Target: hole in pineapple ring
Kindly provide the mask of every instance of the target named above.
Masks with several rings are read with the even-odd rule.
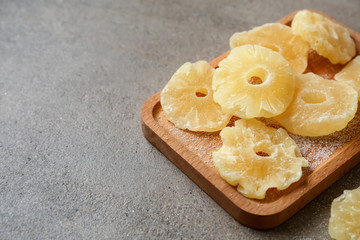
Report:
[[[267,153],[262,151],[258,151],[257,153],[256,151],[256,155],[263,157],[266,157],[271,156]]]
[[[257,67],[250,69],[250,70],[247,74],[246,78],[248,83],[252,85],[259,85],[265,82],[266,81],[268,76],[268,72],[262,67]]]
[[[258,85],[263,83],[262,79],[256,76],[252,76],[252,78],[251,76],[249,80],[248,78],[248,83],[252,84],[253,85]]]
[[[303,93],[301,97],[304,102],[310,104],[314,104],[321,103],[326,101],[326,96],[323,92],[317,91],[307,91]]]
[[[196,97],[206,97],[208,94],[208,90],[205,88],[202,88],[198,89],[195,93]]]

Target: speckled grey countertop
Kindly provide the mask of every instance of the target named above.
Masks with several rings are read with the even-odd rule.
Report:
[[[303,1],[221,1],[209,0],[187,1],[174,0],[96,1],[55,0],[13,1],[0,0],[0,239],[232,239],[328,239],[328,223],[331,201],[345,190],[360,186],[360,166],[356,167],[281,226],[269,231],[259,231],[247,228],[237,222],[191,181],[144,138],[140,126],[140,108],[147,98],[161,90],[175,70],[186,61],[211,60],[227,50],[229,37],[235,32],[245,30],[269,22],[273,22],[295,10],[309,8],[323,11],[360,33],[360,0]]]

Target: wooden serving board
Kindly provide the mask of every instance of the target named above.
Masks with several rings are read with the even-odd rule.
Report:
[[[142,119],[142,129],[145,137],[169,159],[231,215],[241,223],[252,228],[263,229],[273,228],[284,222],[352,168],[360,162],[360,110],[344,130],[324,137],[303,137],[291,135],[298,145],[302,154],[309,162],[310,168],[303,168],[303,176],[300,180],[284,190],[269,189],[265,199],[261,200],[249,199],[240,194],[235,188],[224,181],[213,166],[212,159],[212,153],[220,148],[222,144],[219,132],[212,133],[194,132],[179,129],[167,120],[161,108],[159,92],[148,99],[143,106],[141,113]],[[309,65],[306,71],[311,71],[329,79],[333,79],[334,74],[344,66],[339,64],[333,65],[326,59],[321,57],[313,51],[309,55]],[[358,55],[360,51],[360,35],[354,31],[348,28],[350,33],[356,44]],[[296,13],[295,11],[277,22],[290,26],[292,20]],[[227,57],[228,52],[213,60],[210,64],[216,68],[221,60]],[[334,21],[340,23],[324,14],[320,13]]]

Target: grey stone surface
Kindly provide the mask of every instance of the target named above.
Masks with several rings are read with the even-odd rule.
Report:
[[[295,10],[307,8],[323,11],[360,33],[359,15],[360,5],[359,0],[304,1],[218,1],[214,0],[184,1],[177,0],[91,1],[0,0],[0,239],[7,239],[249,239],[329,239],[327,232],[331,201],[345,190],[360,186],[360,166],[355,168],[280,227],[267,231],[257,231],[240,225],[149,143],[144,139],[140,126],[140,108],[147,98],[161,90],[175,70],[185,61],[211,60],[227,50],[229,37],[236,31],[246,30],[264,23],[275,21]]]

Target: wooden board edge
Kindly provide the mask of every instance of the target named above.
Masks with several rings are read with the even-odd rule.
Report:
[[[239,222],[249,227],[259,229],[267,229],[276,227],[288,219],[323,191],[358,164],[360,155],[359,150],[348,144],[350,152],[356,152],[358,153],[347,159],[342,158],[338,156],[338,161],[340,161],[333,170],[329,169],[330,164],[324,166],[328,167],[325,172],[330,171],[331,173],[327,175],[325,174],[322,180],[316,184],[314,184],[314,179],[310,178],[305,180],[315,185],[305,194],[301,195],[295,191],[287,195],[292,195],[298,197],[296,201],[289,204],[282,204],[282,208],[275,211],[261,211],[251,212],[246,210],[246,206],[252,205],[245,201],[232,199],[225,195],[221,189],[226,186],[219,187],[213,184],[211,180],[214,176],[199,172],[196,166],[192,166],[189,162],[183,166],[184,159],[181,155],[186,153],[179,154],[160,137],[157,135],[159,128],[154,131],[152,124],[157,120],[148,118],[148,116],[153,116],[153,108],[159,100],[160,92],[151,97],[145,102],[141,112],[141,123],[143,132],[146,139],[150,142],[157,148],[182,171],[223,208]],[[356,40],[360,39],[360,35],[351,29],[325,14],[318,11],[313,11],[319,13],[342,25],[348,29],[352,36]],[[231,51],[228,51],[209,63],[215,68],[222,59],[226,58]],[[289,23],[298,11],[296,11],[277,21],[284,24]],[[266,209],[273,209],[271,203],[266,205]],[[355,41],[357,49],[359,52],[359,41]],[[360,146],[360,137],[355,140]],[[286,199],[282,198],[282,202],[284,203]],[[191,153],[193,158],[196,155]],[[157,99],[156,103],[153,99]],[[200,159],[198,162],[202,163]]]
[[[224,181],[219,181],[220,177],[214,173],[212,169],[203,164],[199,158],[194,154],[186,149],[184,149],[178,141],[170,135],[158,124],[154,118],[153,113],[156,104],[159,104],[160,92],[150,98],[145,103],[142,110],[142,127],[144,136],[183,172],[211,197],[223,208],[238,221],[243,224],[250,227],[260,229],[267,229],[276,227],[293,215],[333,183],[350,170],[359,162],[359,154],[360,139],[360,135],[345,146],[348,158],[344,158],[343,154],[338,154],[322,164],[306,177],[301,184],[305,184],[306,186],[300,185],[288,194],[273,202],[264,204],[259,204],[257,209],[255,200],[245,198]],[[193,159],[194,161],[190,163],[186,159]],[[169,142],[174,142],[170,146]],[[236,196],[232,196],[235,192]]]

